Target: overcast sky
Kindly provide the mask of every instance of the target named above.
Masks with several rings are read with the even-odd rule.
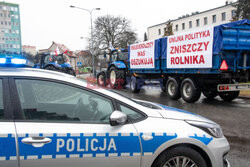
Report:
[[[130,20],[132,28],[137,33],[140,40],[143,40],[144,32],[147,32],[147,27],[164,22],[170,19],[175,19],[182,15],[189,14],[196,11],[203,11],[224,5],[226,0],[169,0],[112,0],[6,0],[6,2],[18,3],[20,6],[22,41],[22,45],[32,45],[37,47],[37,49],[45,49],[49,47],[53,41],[64,44],[72,50],[86,49],[87,43],[87,38],[90,37],[90,16],[88,12],[70,7],[68,6],[72,5],[88,9],[97,8],[101,8],[101,11],[93,11],[93,20],[99,16],[107,15],[108,14],[116,16],[123,16]],[[82,39],[79,37],[85,37]]]

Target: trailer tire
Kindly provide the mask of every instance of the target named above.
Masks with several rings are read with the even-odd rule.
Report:
[[[130,82],[130,89],[132,93],[139,93],[141,88],[140,83],[139,85],[138,79],[134,76],[132,76]]]
[[[160,83],[160,85],[162,92],[166,92],[167,90],[166,85],[167,79],[163,79]]]
[[[106,79],[106,75],[105,72],[101,72],[97,74],[97,84],[102,87],[106,87],[107,85]]]
[[[225,101],[229,102],[235,99],[239,96],[240,91],[231,91],[227,92],[219,92],[219,94],[220,98],[224,100]]]
[[[125,70],[120,70],[115,67],[111,67],[109,71],[109,83],[112,89],[122,89],[124,86],[126,82],[125,81],[126,77],[125,79]]]
[[[202,92],[205,97],[209,99],[212,99],[216,97],[217,95],[218,97],[218,92],[215,90],[211,90],[205,89],[207,90],[203,90]]]
[[[176,100],[180,98],[181,97],[180,92],[180,82],[179,78],[171,78],[173,77],[169,78],[166,84],[166,92],[169,98],[172,98],[170,99]]]
[[[198,81],[195,80],[195,79],[189,78],[187,78],[183,80],[181,84],[181,96],[185,102],[191,103],[195,102],[200,98],[201,94],[201,90],[199,86]]]

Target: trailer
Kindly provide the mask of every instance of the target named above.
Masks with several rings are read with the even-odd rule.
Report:
[[[187,32],[137,44],[130,45],[128,49],[129,54],[128,63],[128,68],[127,73],[130,77],[130,87],[132,92],[138,93],[147,80],[157,80],[160,82],[162,90],[166,92],[171,99],[178,99],[182,97],[184,101],[191,103],[197,101],[200,97],[202,92],[207,98],[213,98],[218,95],[225,101],[230,101],[238,97],[240,90],[250,90],[250,53],[250,20],[246,19],[213,27],[209,27],[197,30],[191,32]]]

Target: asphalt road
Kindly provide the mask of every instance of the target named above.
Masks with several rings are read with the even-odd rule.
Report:
[[[133,98],[155,102],[166,105],[186,110],[200,115],[208,118],[220,124],[223,130],[224,134],[227,138],[230,144],[231,149],[228,156],[228,160],[230,161],[232,167],[250,167],[250,98],[242,98],[240,97],[231,102],[224,102],[218,97],[212,100],[208,100],[202,95],[200,99],[195,103],[187,103],[181,99],[179,100],[172,100],[167,97],[166,94],[161,91],[159,87],[152,87],[150,88],[145,88],[138,94],[130,93],[129,89],[116,90],[121,94]]]

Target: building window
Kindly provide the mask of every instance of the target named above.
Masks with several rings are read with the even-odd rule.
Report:
[[[223,21],[227,20],[226,19],[226,13],[224,11],[222,14],[221,12],[222,20]]]
[[[178,23],[175,27],[176,31],[178,31]]]
[[[216,23],[216,15],[213,15],[212,18],[212,22],[215,23]]]
[[[161,29],[158,29],[158,35],[161,35]]]
[[[234,18],[236,15],[236,11],[234,10],[232,10],[231,13],[232,18]]]
[[[204,17],[204,25],[205,25],[209,24],[207,22],[207,17]]]
[[[196,27],[199,27],[200,25],[200,20],[198,19],[196,19]]]
[[[192,28],[192,21],[189,21],[189,28]]]
[[[3,15],[4,14],[0,13],[0,16],[3,17]]]
[[[182,23],[182,30],[185,30],[185,23]]]
[[[164,28],[164,34],[167,30],[167,28]]]

